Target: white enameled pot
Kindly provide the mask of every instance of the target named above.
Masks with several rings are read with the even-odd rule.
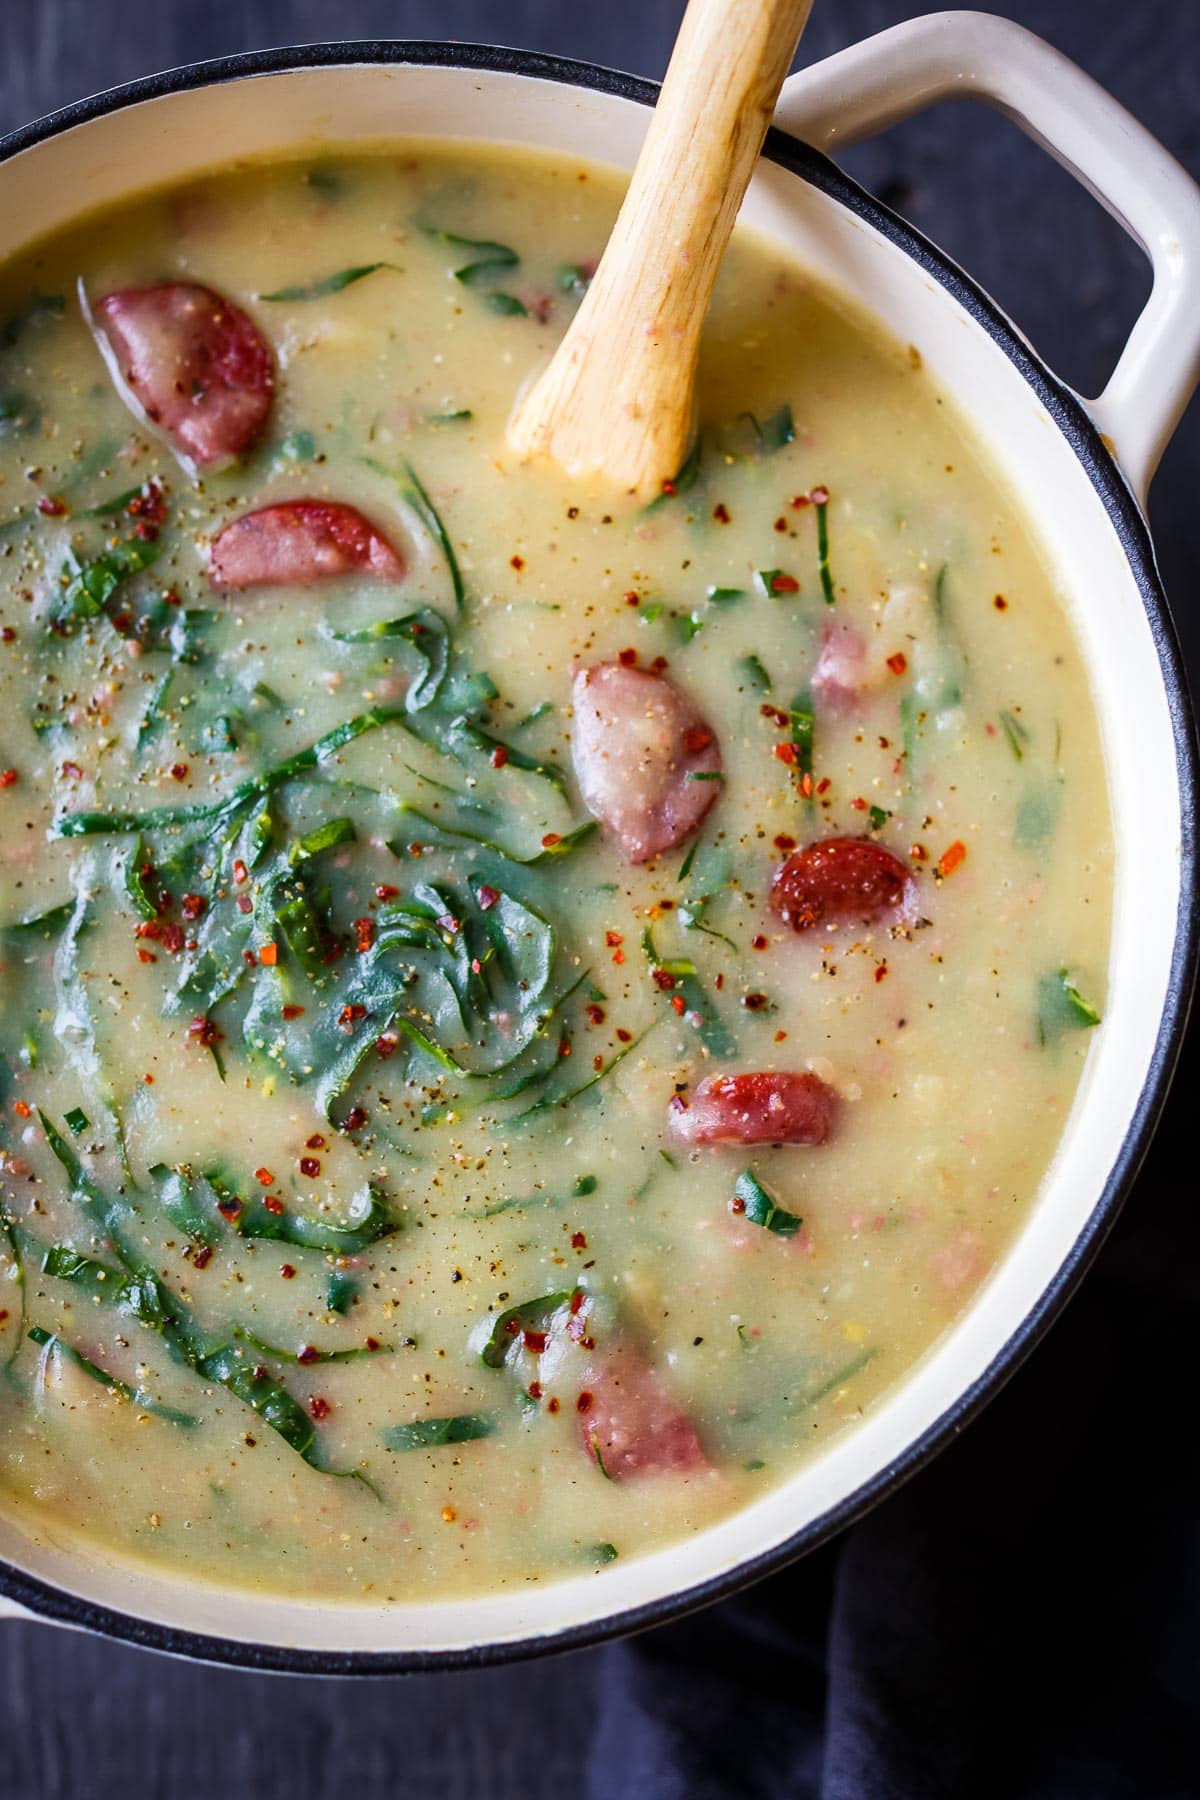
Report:
[[[1078,70],[1026,31],[984,14],[942,13],[899,26],[790,79],[743,215],[916,347],[1019,495],[1060,577],[1101,713],[1118,854],[1109,999],[1061,1147],[1023,1230],[959,1323],[867,1417],[784,1484],[733,1517],[665,1550],[577,1578],[473,1600],[378,1607],[329,1605],[205,1587],[21,1532],[0,1519],[0,1606],[192,1656],[259,1668],[367,1674],[486,1661],[584,1643],[673,1616],[777,1567],[862,1513],[955,1434],[1033,1346],[1095,1252],[1136,1171],[1161,1108],[1186,1019],[1193,973],[1196,767],[1190,706],[1141,508],[1157,458],[1195,384],[1200,363],[1200,191],[1144,129]],[[322,46],[201,65],[118,90],[59,113],[0,143],[0,257],[90,209],[237,158],[415,136],[497,140],[569,151],[629,169],[642,140],[656,91],[646,82],[536,56],[464,46],[388,43]],[[954,93],[999,105],[1081,179],[1140,242],[1153,264],[1153,291],[1102,396],[1083,401],[1060,383],[970,278],[844,176],[823,154]]]

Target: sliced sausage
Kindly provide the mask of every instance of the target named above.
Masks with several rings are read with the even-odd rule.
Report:
[[[812,843],[791,853],[777,871],[772,885],[771,904],[780,918],[798,932],[817,926],[847,921],[869,923],[904,906],[912,890],[912,876],[905,864],[877,841],[866,838],[836,837]]]
[[[274,373],[271,349],[251,319],[217,292],[201,285],[179,282],[117,291],[104,297],[94,308],[93,322],[117,376],[149,420],[160,428],[184,457],[205,468],[227,462],[251,448],[264,429],[273,397]]]
[[[709,1464],[694,1427],[659,1374],[628,1340],[620,1340],[589,1365],[585,1378],[588,1384],[578,1397],[580,1435],[587,1455],[614,1482],[652,1474],[683,1474],[704,1470]]]
[[[359,573],[394,582],[404,576],[403,558],[361,512],[348,504],[303,499],[269,505],[236,519],[219,533],[212,546],[209,573],[210,581],[219,591],[281,585],[305,586],[328,579]]]
[[[584,803],[616,836],[630,861],[640,864],[680,843],[698,827],[720,790],[721,755],[716,735],[688,698],[663,675],[612,662],[581,670],[574,680],[573,760]]]
[[[707,1077],[688,1095],[674,1095],[669,1107],[668,1128],[677,1142],[689,1146],[787,1144],[820,1145],[830,1137],[840,1102],[835,1090],[813,1072],[759,1072]]]

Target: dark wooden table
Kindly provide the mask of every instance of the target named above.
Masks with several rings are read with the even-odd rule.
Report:
[[[42,1626],[0,1625],[0,1792],[28,1800],[102,1800],[132,1794],[154,1800],[326,1800],[355,1793],[460,1796],[577,1793],[598,1651],[539,1666],[377,1684],[279,1680],[192,1667]],[[352,37],[450,37],[524,45],[660,76],[681,10],[680,0],[604,0],[586,7],[539,0],[0,0],[0,130],[7,130],[86,93],[180,63],[249,48]],[[850,154],[852,171],[960,259],[1009,309],[1057,370],[1087,393],[1099,390],[1148,286],[1145,266],[1112,221],[1008,124],[978,109],[945,106]],[[996,0],[1006,10],[1057,44],[1111,89],[1200,176],[1200,6],[1191,0]],[[1153,495],[1150,522],[1196,676],[1200,623],[1192,592],[1200,559],[1200,414],[1195,406],[1164,460]],[[918,11],[918,0],[820,0],[804,42],[806,61]],[[1150,1227],[1170,1205],[1161,1150],[1132,1204]],[[1173,1111],[1177,1127],[1187,1098],[1177,1090]]]

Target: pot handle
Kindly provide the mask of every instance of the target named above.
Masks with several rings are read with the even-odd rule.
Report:
[[[1115,452],[1131,487],[1142,502],[1159,458],[1200,378],[1200,188],[1163,146],[1108,93],[1067,58],[1023,27],[989,14],[958,10],[921,17],[882,32],[792,76],[783,87],[774,123],[831,154],[946,97],[975,98],[998,108],[1067,168],[1118,221],[1149,257],[1153,272],[1152,292],[1101,395],[1084,403]]]

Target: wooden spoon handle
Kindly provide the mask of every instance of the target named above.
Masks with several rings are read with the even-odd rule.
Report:
[[[521,455],[550,457],[575,479],[599,474],[639,496],[659,489],[684,461],[693,424],[693,389],[702,328],[716,275],[812,0],[690,0],[648,134],[614,229],[583,304],[548,367],[519,404],[509,424],[509,442]]]

